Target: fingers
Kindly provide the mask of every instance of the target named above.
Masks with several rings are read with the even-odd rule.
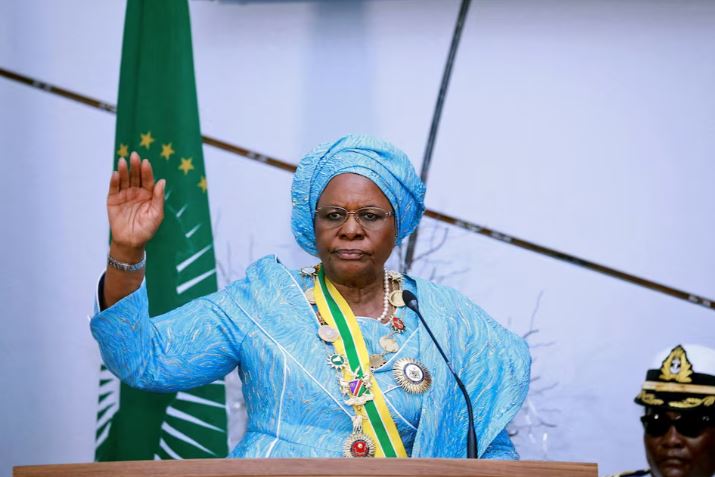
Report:
[[[120,158],[118,164],[117,170],[119,177],[119,186],[120,190],[127,189],[129,186],[129,172],[127,162],[124,158]]]
[[[165,191],[166,179],[160,179],[155,185],[153,189],[153,193],[151,207],[156,210],[159,216],[163,218],[164,207]]]
[[[115,194],[119,192],[120,190],[120,175],[118,171],[113,171],[111,175],[108,195],[110,196]]]
[[[128,164],[125,158],[120,158],[118,162],[117,172],[113,172],[110,182],[110,194],[116,193],[122,190],[128,189],[130,187],[141,187],[153,193],[156,185],[152,167],[150,162],[147,158],[142,160],[137,152],[132,152]]]
[[[153,192],[154,186],[155,185],[152,167],[148,159],[144,159],[141,163],[141,186],[149,192]]]
[[[129,181],[129,185],[132,187],[141,187],[141,169],[140,158],[137,152],[133,152],[130,156]]]

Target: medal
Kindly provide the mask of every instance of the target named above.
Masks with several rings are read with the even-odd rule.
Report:
[[[389,335],[380,337],[379,342],[380,346],[388,353],[394,353],[399,350],[399,346],[397,342]]]
[[[316,267],[305,267],[301,269],[301,274],[305,276],[313,276],[315,275],[317,271]]]
[[[337,341],[340,337],[339,332],[334,328],[328,325],[321,325],[318,330],[318,334],[321,339],[326,342],[330,342],[331,343]]]
[[[393,375],[398,385],[408,392],[413,393],[422,393],[428,390],[431,385],[432,380],[431,375],[425,366],[416,360],[411,358],[403,358],[396,361],[393,367]]]
[[[307,300],[310,304],[315,305],[316,303],[314,292],[314,288],[310,288],[305,291],[305,296]]]
[[[369,401],[373,401],[374,397],[370,394],[365,394],[361,396],[354,396],[350,398],[345,401],[346,404],[352,406],[363,406]]]
[[[334,369],[343,401],[354,410],[355,416],[352,420],[352,433],[343,428],[343,456],[348,457],[374,457],[376,453],[385,456],[408,457],[402,440],[387,403],[373,375],[373,369],[368,363],[381,366],[386,370],[387,363],[384,358],[384,352],[370,356],[368,349],[356,318],[348,303],[325,275],[322,266],[317,266],[313,279],[312,298],[310,292],[306,290],[306,299],[315,298],[315,317],[318,322],[318,334],[331,350],[324,354],[323,362]],[[383,310],[379,318],[386,326],[390,326],[394,308],[390,309],[389,298],[390,288],[389,279],[385,277],[383,301]],[[381,339],[382,346],[386,347],[394,352],[400,349],[392,330],[385,330],[385,335]],[[303,269],[302,273],[307,274],[314,270]]]
[[[373,354],[369,356],[369,364],[372,369],[376,369],[382,366],[387,362],[383,355],[381,354]]]
[[[362,428],[362,416],[356,415],[353,419],[353,431],[344,442],[343,448],[345,457],[352,458],[374,457],[375,449],[375,445],[370,437],[363,433]]]
[[[342,392],[347,395],[360,396],[367,392],[370,388],[372,384],[371,382],[372,376],[369,371],[361,375],[353,372],[349,372],[354,376],[349,379],[340,379],[339,384]],[[345,364],[348,364],[346,360]]]
[[[328,361],[329,361],[331,367],[338,370],[342,369],[345,366],[346,362],[345,358],[341,355],[336,353],[328,357]]]
[[[391,327],[394,332],[399,333],[403,333],[405,330],[405,323],[399,317],[395,316],[393,316],[391,320]]]
[[[369,382],[365,380],[360,378],[355,379],[348,382],[348,388],[350,393],[354,396],[359,396],[366,391],[369,387]]]
[[[352,433],[346,440],[344,446],[344,456],[350,458],[355,458],[374,457],[374,444],[370,438],[370,437],[362,433]]]
[[[405,303],[402,296],[402,290],[398,289],[399,290],[392,291],[389,296],[389,301],[393,306],[397,307],[401,307],[405,306]]]

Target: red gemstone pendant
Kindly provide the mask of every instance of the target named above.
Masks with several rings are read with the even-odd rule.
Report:
[[[366,442],[362,440],[358,440],[353,442],[351,446],[351,454],[355,457],[363,457],[367,456],[368,452],[368,447]]]
[[[398,317],[397,316],[393,316],[391,325],[393,330],[397,333],[403,333],[405,330],[405,325],[403,321]]]
[[[355,432],[348,437],[349,438],[345,441],[344,450],[344,457],[358,458],[373,457],[375,452],[375,446],[370,437],[360,432]]]

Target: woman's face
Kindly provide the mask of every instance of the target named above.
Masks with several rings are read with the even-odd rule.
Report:
[[[355,219],[355,215],[349,215],[346,222],[337,227],[331,228],[316,218],[314,222],[317,249],[326,273],[331,280],[343,285],[361,287],[381,279],[384,266],[392,251],[395,241],[396,231],[394,217],[390,215],[379,228],[368,230]],[[331,206],[340,207],[351,212],[366,207],[376,207],[392,213],[392,206],[380,189],[371,180],[356,174],[346,173],[334,177],[325,188],[317,204],[318,209]]]

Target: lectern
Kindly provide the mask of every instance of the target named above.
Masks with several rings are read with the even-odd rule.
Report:
[[[254,476],[307,477],[311,476],[368,477],[438,476],[485,477],[597,477],[597,464],[532,461],[510,461],[447,459],[302,459],[212,459],[169,461],[139,461],[31,466],[20,466],[13,469],[13,477],[169,477],[241,477]]]

